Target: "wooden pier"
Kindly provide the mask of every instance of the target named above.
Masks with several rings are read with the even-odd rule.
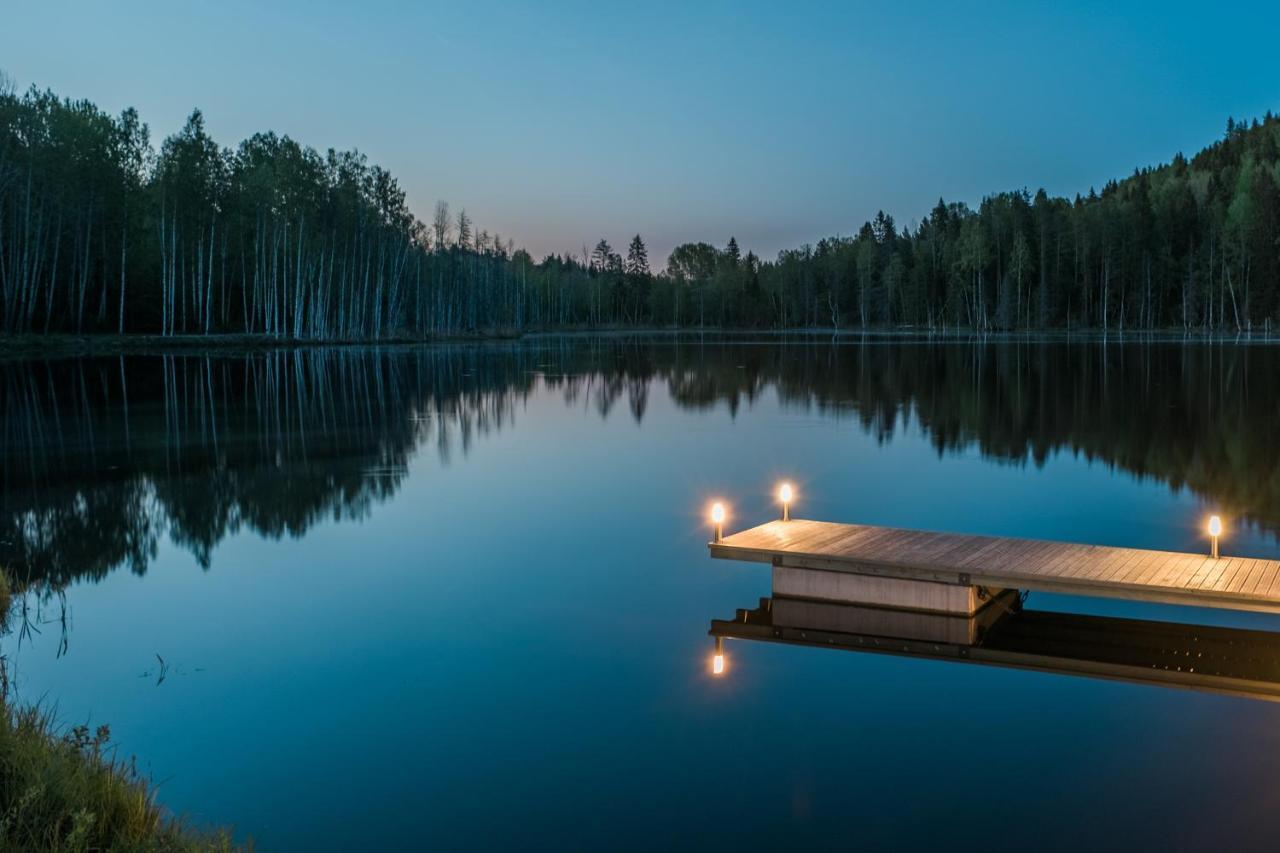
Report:
[[[771,563],[776,593],[812,599],[851,602],[929,612],[972,614],[1007,589],[1117,598],[1163,603],[1280,613],[1280,561],[1268,560],[1198,554],[947,533],[803,520],[773,521],[708,543],[713,558]]]

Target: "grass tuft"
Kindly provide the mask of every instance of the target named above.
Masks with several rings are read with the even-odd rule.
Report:
[[[49,713],[35,707],[15,708],[7,703],[0,714],[0,848],[40,851],[228,851],[235,848],[226,832],[209,835],[196,833],[168,817],[134,767],[114,759],[108,745],[111,733],[105,725],[91,732],[85,725],[59,733]]]
[[[201,833],[172,818],[156,801],[154,789],[137,771],[133,763],[118,760],[110,743],[110,727],[75,726],[64,731],[44,708],[16,704],[10,690],[5,657],[0,654],[0,850],[45,851],[159,851],[229,851],[238,849],[228,832]],[[14,604],[11,583],[0,570],[0,635],[4,634],[4,621]]]

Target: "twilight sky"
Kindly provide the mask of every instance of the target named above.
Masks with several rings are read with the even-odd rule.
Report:
[[[318,148],[359,148],[398,177],[416,214],[426,221],[437,198],[467,209],[479,227],[513,238],[533,252],[575,251],[605,236],[620,251],[636,231],[644,235],[656,268],[676,243],[698,239],[721,245],[731,236],[763,256],[832,234],[849,234],[882,207],[904,225],[918,221],[940,196],[976,204],[984,193],[1027,186],[1070,195],[1218,138],[1227,118],[1280,109],[1280,77],[1274,59],[1280,12],[1278,4],[967,3],[573,2],[194,2],[77,2],[9,0],[0,14],[0,66],[24,89],[34,83],[117,112],[132,104],[150,125],[156,146],[198,105],[214,138],[227,147],[258,130],[272,129]]]

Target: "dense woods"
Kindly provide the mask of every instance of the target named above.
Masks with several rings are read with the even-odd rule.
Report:
[[[619,252],[604,238],[579,254],[551,255],[539,261],[440,202],[425,223],[413,215],[395,178],[357,152],[318,151],[267,131],[226,149],[209,137],[199,110],[156,148],[147,126],[133,109],[113,118],[92,104],[33,89],[21,95],[0,83],[0,331],[14,333],[252,334],[294,339],[367,339],[503,329],[629,326],[774,328],[899,326],[988,330],[1055,328],[1269,331],[1280,312],[1280,119],[1228,122],[1225,137],[1190,159],[1182,156],[1070,200],[1022,190],[988,196],[975,208],[942,201],[917,225],[904,229],[882,212],[851,236],[835,236],[762,260],[730,239],[723,248],[697,242],[678,246],[656,274],[640,235]]]

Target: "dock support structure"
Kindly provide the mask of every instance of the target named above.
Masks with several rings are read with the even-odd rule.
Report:
[[[774,559],[772,573],[772,587],[775,595],[812,600],[862,605],[927,613],[973,616],[1004,590],[970,584],[966,576],[954,575],[949,578],[925,580],[897,577],[867,567],[867,573],[854,572],[847,565],[838,570],[800,565],[789,565],[784,559]]]

